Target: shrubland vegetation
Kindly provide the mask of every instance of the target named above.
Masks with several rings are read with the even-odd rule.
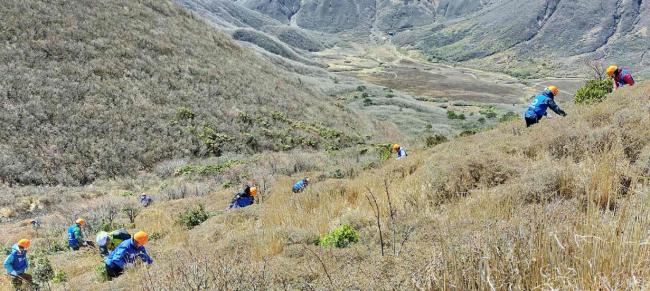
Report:
[[[269,62],[246,50],[189,12],[167,1],[58,1],[57,5],[41,1],[8,0],[0,8],[1,28],[0,69],[0,124],[0,181],[10,185],[85,185],[99,178],[134,174],[141,170],[152,170],[157,162],[176,158],[219,156],[229,152],[254,153],[270,150],[343,148],[360,141],[354,133],[359,121],[354,113],[334,107],[322,94],[305,88],[299,80],[281,72]]]
[[[604,80],[590,80],[582,87],[577,91],[574,97],[574,102],[578,104],[588,104],[600,102],[606,98],[607,94],[611,93],[613,89],[613,84],[611,79],[606,79]]]

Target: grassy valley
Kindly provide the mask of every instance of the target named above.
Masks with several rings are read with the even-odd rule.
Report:
[[[374,1],[303,1],[215,0],[63,1],[9,0],[0,7],[0,105],[0,245],[6,253],[19,238],[31,238],[30,271],[47,290],[212,290],[295,289],[427,290],[644,289],[650,286],[649,214],[650,140],[650,84],[639,78],[636,86],[615,91],[598,104],[574,104],[573,97],[585,80],[572,69],[547,77],[560,64],[575,65],[625,41],[635,47],[623,54],[626,63],[646,44],[632,35],[642,35],[647,3],[622,2],[608,7],[632,20],[599,21],[584,46],[597,45],[605,32],[613,32],[606,42],[585,55],[580,43],[560,47],[571,53],[547,63],[554,55],[543,46],[568,10],[587,1],[525,3],[526,12],[507,25],[493,19],[498,11],[512,16],[521,1],[432,1],[410,2]],[[79,216],[87,220],[86,238],[93,241],[96,232],[122,228],[148,231],[152,265],[138,264],[113,281],[103,280],[103,262],[96,249],[67,250],[66,230]],[[531,95],[552,84],[562,88],[557,100],[569,116],[548,118],[526,129],[520,116]],[[246,184],[260,189],[253,205],[242,209],[226,210],[232,198]],[[309,176],[311,185],[300,193],[291,193],[292,183]],[[397,161],[390,149],[393,142],[405,147],[409,155]],[[139,193],[149,194],[154,204],[143,208],[138,202]],[[0,290],[11,289],[7,276],[0,277]],[[580,26],[563,32],[569,38],[580,34]],[[539,51],[540,59],[529,59],[532,49]],[[39,220],[41,227],[31,227],[31,219]],[[486,22],[497,28],[485,32]]]

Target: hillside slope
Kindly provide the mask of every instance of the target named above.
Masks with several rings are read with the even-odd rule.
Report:
[[[479,68],[502,71],[521,77],[564,76],[584,75],[588,73],[582,64],[586,60],[596,59],[630,67],[640,75],[649,76],[650,72],[647,68],[650,60],[646,53],[650,48],[648,33],[650,22],[650,4],[644,1],[628,0],[615,1],[595,0],[564,1],[558,0],[504,0],[486,1],[474,0],[452,1],[411,1],[365,0],[354,1],[336,0],[321,1],[251,0],[230,1],[218,0],[176,0],[192,6],[228,7],[228,14],[220,14],[216,22],[225,21],[236,27],[253,27],[266,33],[270,32],[269,27],[285,27],[309,36],[310,42],[330,43],[333,35],[354,44],[363,43],[370,45],[387,40],[404,48],[417,49],[436,59],[452,62],[462,61]],[[265,21],[259,21],[266,15]]]
[[[3,45],[0,49],[0,101],[3,105],[0,109],[0,177],[3,183],[36,184],[86,184],[100,177],[112,177],[151,169],[159,161],[172,158],[217,156],[229,152],[249,153],[296,148],[337,148],[355,143],[358,139],[350,137],[360,123],[355,113],[335,107],[328,97],[305,87],[300,79],[284,72],[236,43],[187,11],[167,1],[63,1],[57,4],[39,1],[4,1],[0,13],[3,24],[0,34]]]
[[[545,73],[557,74],[567,72],[575,73],[583,59],[599,59],[627,66],[648,75],[646,53],[650,47],[650,39],[647,35],[650,16],[650,4],[639,1],[609,1],[591,0],[569,1],[549,0],[547,1],[496,1],[483,7],[479,12],[467,14],[459,21],[447,24],[443,23],[421,30],[407,33],[398,41],[404,44],[415,44],[419,48],[437,58],[456,61],[482,60],[476,63],[485,66],[491,65],[501,69],[510,68],[525,76],[538,74],[540,69]]]
[[[427,150],[411,150],[406,160],[392,160],[353,176],[325,177],[319,172],[299,172],[280,177],[267,184],[258,205],[234,211],[221,211],[231,195],[231,190],[208,191],[205,196],[156,202],[137,217],[132,229],[143,229],[155,234],[148,247],[156,262],[149,268],[139,267],[111,283],[98,283],[90,270],[100,261],[93,251],[74,253],[49,248],[50,233],[61,233],[65,225],[66,209],[103,209],[105,201],[123,199],[117,191],[97,198],[76,199],[46,216],[45,238],[35,239],[34,249],[51,249],[49,256],[56,270],[64,270],[70,277],[70,282],[79,282],[95,288],[139,288],[156,290],[215,289],[415,289],[554,289],[645,288],[650,277],[648,239],[650,199],[648,188],[650,171],[650,84],[643,83],[636,87],[620,90],[603,103],[589,106],[567,106],[569,117],[546,119],[529,129],[517,120],[473,136],[455,139]],[[346,248],[327,248],[313,245],[316,239],[341,224],[348,224],[360,232],[360,241]],[[178,214],[201,203],[213,216],[190,231],[178,223]],[[291,183],[304,175],[320,177],[302,194],[290,194]],[[34,233],[18,223],[6,223],[0,226],[10,240]],[[282,156],[270,164],[289,169],[306,162]],[[92,193],[108,190],[104,182],[81,191]],[[103,211],[84,213],[98,223]],[[254,166],[259,171],[266,170],[269,164],[261,161]],[[337,160],[344,173],[351,161]],[[116,217],[116,223],[128,223],[125,217]],[[379,236],[377,220],[382,232]]]
[[[183,236],[173,235],[175,228],[167,228],[171,236],[151,245],[157,250],[160,262],[151,272],[154,286],[184,289],[195,281],[215,273],[218,280],[205,279],[208,288],[250,289],[259,286],[295,289],[307,288],[360,289],[449,289],[533,289],[537,288],[596,289],[605,286],[643,287],[648,285],[650,251],[647,247],[647,230],[650,226],[648,180],[650,173],[650,116],[650,86],[646,84],[630,90],[622,90],[599,105],[569,107],[569,117],[547,120],[530,129],[524,128],[519,120],[469,138],[460,138],[425,151],[415,151],[405,160],[388,162],[382,168],[365,172],[358,177],[347,181],[327,180],[313,185],[307,192],[297,195],[289,193],[290,180],[281,180],[271,188],[266,199],[255,207],[215,216]],[[360,243],[344,249],[325,249],[312,245],[315,238],[344,223],[350,224],[360,232]],[[165,229],[165,223],[146,223],[168,219],[162,205],[159,212],[147,212],[139,223],[147,229]],[[376,196],[385,246],[382,256],[374,209],[369,195]],[[183,280],[172,282],[164,277],[177,273],[179,267],[198,271]],[[199,243],[201,250],[187,251],[188,247]],[[218,194],[204,200],[207,206],[216,197],[224,197]],[[233,272],[222,271],[225,266]]]

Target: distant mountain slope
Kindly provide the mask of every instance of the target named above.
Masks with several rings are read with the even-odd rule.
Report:
[[[268,150],[283,150],[297,147],[316,148],[333,148],[345,146],[355,141],[349,134],[359,122],[355,114],[337,108],[326,97],[303,86],[300,81],[243,48],[185,10],[167,1],[63,1],[9,0],[0,5],[0,18],[3,24],[0,35],[4,45],[0,49],[0,124],[0,179],[6,183],[39,184],[86,184],[99,177],[127,174],[151,167],[160,160],[178,157],[218,155],[228,152],[250,153]]]
[[[650,47],[650,39],[647,34],[650,16],[650,4],[639,1],[610,1],[584,0],[572,1],[546,0],[544,1],[498,1],[475,14],[470,14],[461,21],[448,24],[444,23],[419,31],[413,31],[400,36],[399,42],[404,45],[412,44],[435,57],[447,60],[458,61],[486,58],[485,63],[500,63],[501,67],[525,65],[527,59],[534,60],[527,65],[537,65],[545,63],[560,67],[565,63],[574,64],[581,59],[600,59],[633,67],[637,70],[644,70],[648,63],[645,54]],[[559,68],[564,71],[575,71],[575,68]]]
[[[397,35],[391,40],[399,46],[419,49],[431,57],[447,61],[464,62],[486,68],[503,71],[524,77],[544,75],[573,75],[582,71],[578,66],[586,59],[596,59],[628,66],[640,74],[650,75],[650,58],[646,56],[650,46],[648,27],[650,23],[650,3],[637,0],[580,0],[574,1],[552,0],[464,0],[460,1],[444,0],[437,1],[343,0],[303,0],[240,0],[235,2],[222,0],[178,0],[187,3],[194,2],[213,5],[227,3],[242,16],[247,15],[254,11],[276,21],[273,27],[283,26],[298,29],[316,40],[351,34],[356,37],[347,39],[356,42],[368,42],[377,40],[376,36]],[[267,31],[262,25],[257,25],[256,29]]]

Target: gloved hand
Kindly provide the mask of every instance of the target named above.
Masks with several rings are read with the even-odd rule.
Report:
[[[15,271],[13,271],[9,273],[11,276],[19,276],[19,274]]]

